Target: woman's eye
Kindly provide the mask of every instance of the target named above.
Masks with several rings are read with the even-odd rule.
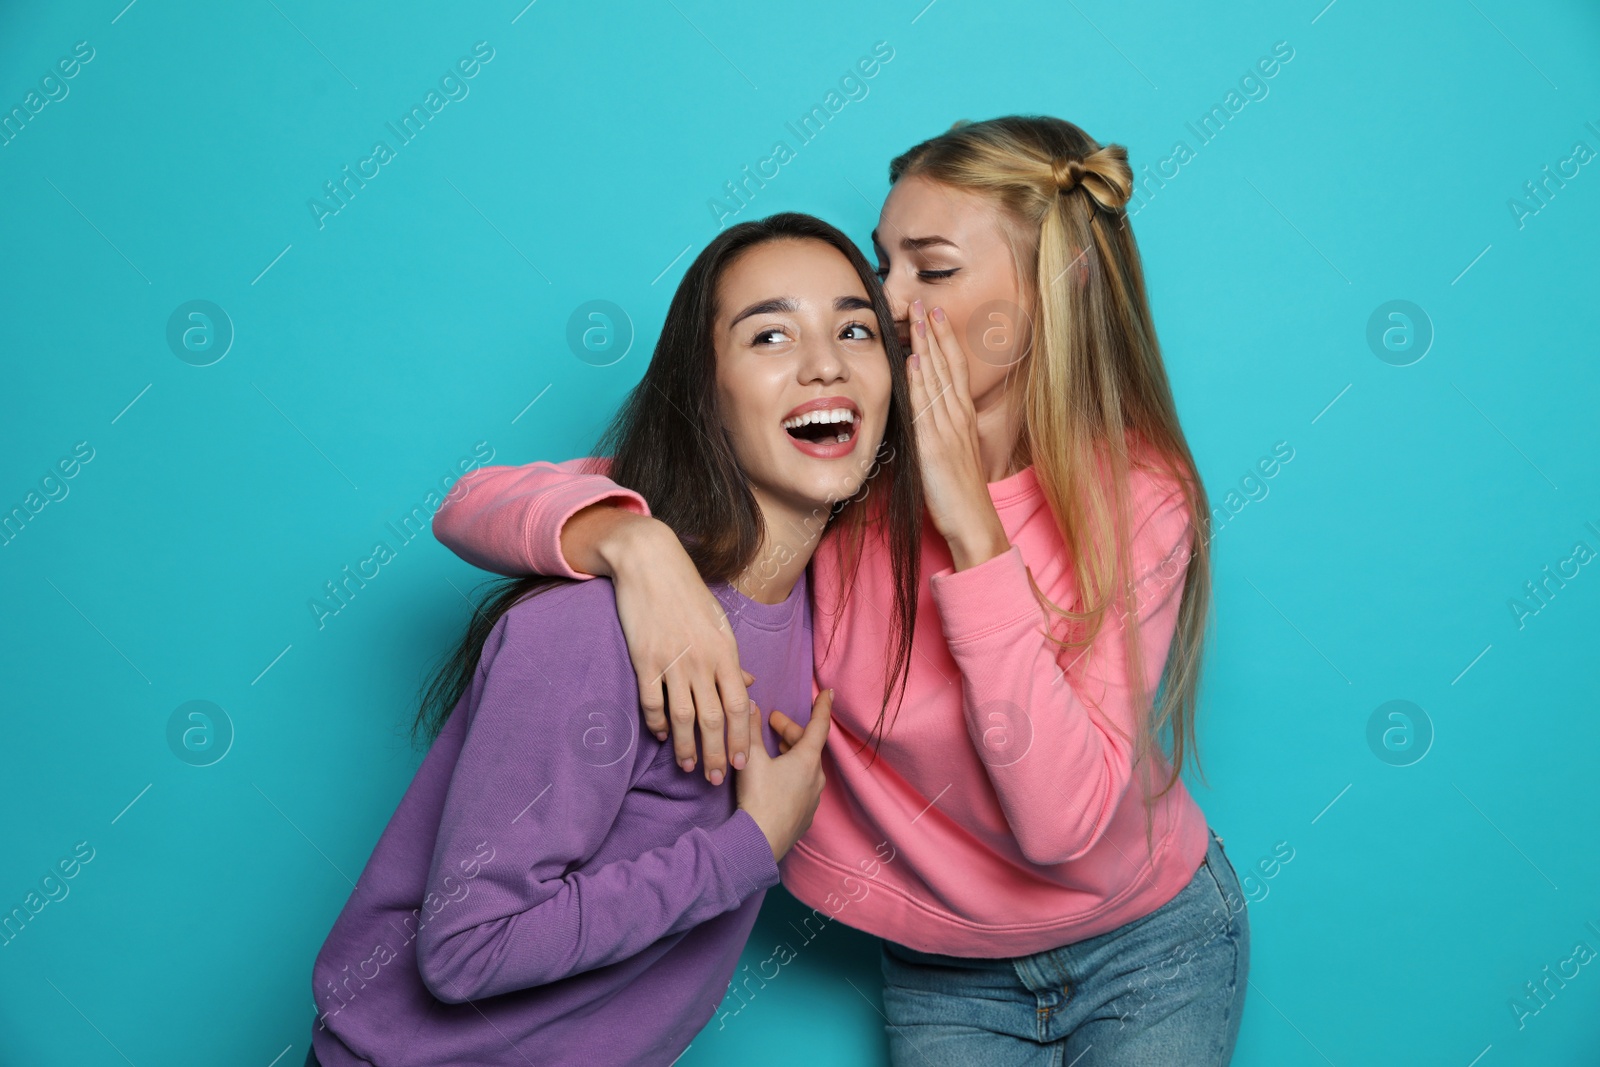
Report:
[[[886,280],[890,267],[881,265],[874,271],[880,280]]]
[[[841,339],[860,340],[871,340],[875,336],[872,330],[864,324],[858,323],[851,323],[845,327],[841,334]]]
[[[923,270],[918,272],[919,278],[926,280],[937,280],[946,279],[954,275],[960,268],[953,268],[951,269],[929,270]]]
[[[778,328],[772,328],[760,331],[753,337],[753,343],[757,345],[774,344],[787,339],[787,336],[783,330]]]

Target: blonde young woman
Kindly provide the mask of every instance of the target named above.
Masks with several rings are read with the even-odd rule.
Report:
[[[885,1015],[895,1064],[1209,1065],[1230,1061],[1246,989],[1250,931],[1237,876],[1178,773],[1195,748],[1194,716],[1209,595],[1209,503],[1179,424],[1125,207],[1134,184],[1125,150],[1054,117],[1008,117],[954,127],[896,157],[874,241],[886,293],[905,347],[926,507],[912,654],[897,699],[882,699],[898,563],[880,536],[852,545],[825,534],[813,558],[816,685],[836,690],[823,768],[829,783],[810,828],[781,864],[782,883],[807,906],[881,938]],[[436,536],[469,561],[498,572],[612,577],[648,726],[693,770],[697,725],[707,778],[716,783],[749,752],[747,700],[730,629],[675,538],[649,515],[647,501],[612,484],[587,461],[480,469],[435,518]],[[798,741],[799,727],[775,712],[772,721]],[[853,585],[835,578],[858,558]]]

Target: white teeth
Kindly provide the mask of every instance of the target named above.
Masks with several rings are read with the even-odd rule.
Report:
[[[843,433],[838,435],[835,439],[837,443],[846,443],[850,440],[849,433]]]
[[[787,431],[811,424],[854,423],[856,416],[849,408],[828,408],[814,410],[784,421],[783,426]],[[848,439],[848,434],[841,435],[841,439]]]

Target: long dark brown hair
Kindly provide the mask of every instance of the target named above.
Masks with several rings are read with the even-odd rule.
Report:
[[[839,529],[851,535],[848,547],[857,549],[867,529],[884,538],[891,555],[896,592],[880,724],[897,687],[902,700],[910,659],[918,591],[922,502],[903,353],[879,278],[851,240],[832,225],[804,213],[781,213],[724,229],[693,261],[673,297],[649,365],[601,437],[596,454],[610,456],[609,479],[642,495],[654,515],[677,534],[706,583],[732,582],[754,562],[764,537],[764,519],[735,455],[717,401],[714,334],[718,285],[725,272],[748,250],[776,240],[817,240],[834,247],[849,261],[869,295],[891,371],[891,403],[883,440],[865,485],[851,498],[832,501],[824,537]],[[443,660],[424,689],[412,736],[434,740],[472,682],[486,640],[502,615],[524,599],[572,580],[533,575],[494,581],[474,609],[463,638]],[[850,551],[851,564],[841,570],[841,593],[852,586],[859,551]]]

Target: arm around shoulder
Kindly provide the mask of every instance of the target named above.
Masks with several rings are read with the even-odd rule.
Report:
[[[483,467],[462,476],[433,518],[434,537],[465,561],[486,570],[505,575],[541,574],[571,578],[589,578],[595,575],[574,569],[563,555],[563,528],[576,513],[602,502],[633,516],[649,516],[649,506],[639,494],[618,485],[607,477],[609,460],[602,457],[576,459],[555,463],[542,461],[520,466]]]

